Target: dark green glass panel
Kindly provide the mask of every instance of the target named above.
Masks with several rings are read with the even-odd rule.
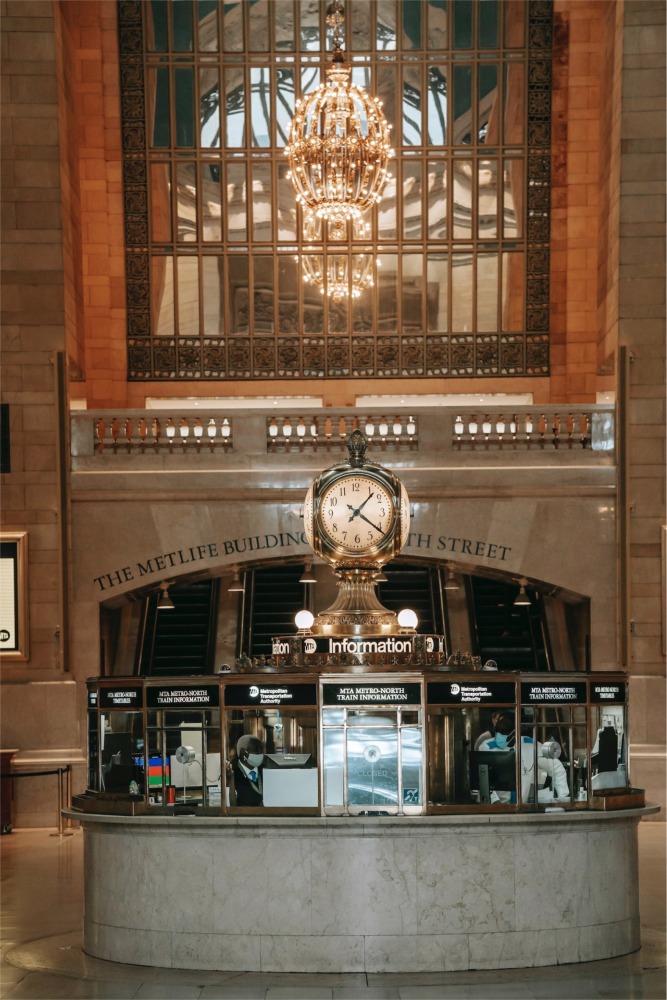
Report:
[[[453,69],[453,143],[470,145],[472,136],[472,66],[467,65],[455,65]]]
[[[499,7],[498,0],[480,0],[479,5],[479,48],[494,48],[498,46],[499,42]]]
[[[194,88],[193,69],[175,69],[175,97],[176,119],[176,147],[191,147],[195,145],[194,106]]]
[[[422,4],[422,0],[403,0],[403,29],[404,35],[403,42],[404,48],[421,49]]]
[[[472,48],[473,5],[472,0],[453,0],[453,16],[454,20],[453,29],[454,42],[453,43],[453,48],[459,50],[467,50]]]
[[[169,84],[169,74],[167,69],[161,68],[151,72],[155,79],[154,87],[155,101],[152,137],[152,147],[165,148],[170,146]]]
[[[173,0],[173,47],[175,51],[184,52],[189,52],[193,51],[193,7],[192,0]]]
[[[147,29],[146,34],[148,51],[165,52],[167,48],[168,33],[167,26],[167,4],[166,0],[152,0],[148,8],[149,14],[149,21],[152,20],[152,32],[151,25],[147,25]]]
[[[483,63],[478,66],[478,121],[477,126],[478,140],[479,144],[495,144],[499,142],[498,129],[498,118],[500,114],[498,88],[498,65],[494,63]]]

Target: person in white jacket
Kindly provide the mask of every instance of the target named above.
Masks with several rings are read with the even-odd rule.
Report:
[[[548,755],[545,744],[537,742],[537,770],[543,773],[535,776],[535,744],[531,737],[521,736],[521,798],[524,803],[534,801],[535,792],[531,793],[531,786],[539,788],[539,801],[569,801],[570,796],[566,770],[560,761]],[[494,751],[515,750],[515,719],[510,713],[504,713],[494,720],[493,727],[493,736],[481,744],[478,749]],[[496,793],[499,801],[511,801],[511,793],[501,791]],[[541,789],[545,775],[551,776],[551,790]]]

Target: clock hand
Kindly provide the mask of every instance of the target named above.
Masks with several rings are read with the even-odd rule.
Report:
[[[365,506],[374,494],[372,491],[369,491],[369,495],[362,503],[358,508],[354,508],[352,505],[348,504],[346,505],[352,512],[348,522],[349,524],[356,517],[361,515],[361,512]]]
[[[349,518],[348,523],[349,523],[354,520],[355,517],[359,515],[359,510],[354,508],[351,504],[347,504],[348,509],[353,512],[352,513]]]
[[[371,521],[364,515],[360,514],[361,519],[363,520],[381,534],[383,533],[383,529]]]
[[[359,508],[358,508],[356,513],[358,514],[362,511],[364,507],[368,502],[374,494],[372,491],[369,491],[369,495],[368,496],[362,503]]]

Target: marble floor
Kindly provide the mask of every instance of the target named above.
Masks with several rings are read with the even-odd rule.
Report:
[[[48,830],[19,830],[0,838],[2,861],[2,921],[0,989],[1,998],[38,998],[44,1000],[63,998],[127,1000],[217,1000],[384,1000],[472,1000],[476,998],[576,1000],[580,998],[653,998],[663,1000],[667,997],[665,950],[665,822],[643,822],[640,826],[640,899],[642,926],[642,950],[626,957],[593,963],[533,969],[451,973],[322,975],[199,972],[121,965],[87,957],[81,950],[82,904],[82,832],[62,838]]]

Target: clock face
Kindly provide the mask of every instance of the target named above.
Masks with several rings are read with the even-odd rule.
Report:
[[[405,487],[401,484],[400,497],[401,525],[401,531],[400,542],[401,548],[405,545],[408,539],[410,528],[410,505],[408,495]]]
[[[313,542],[313,486],[311,485],[307,493],[304,504],[303,512],[304,530],[308,543],[312,548]]]
[[[321,498],[319,508],[320,520],[323,532],[335,545],[349,552],[362,554],[368,550],[373,549],[390,535],[395,523],[395,510],[393,502],[387,489],[372,479],[361,474],[351,474],[341,478],[325,490]]]

